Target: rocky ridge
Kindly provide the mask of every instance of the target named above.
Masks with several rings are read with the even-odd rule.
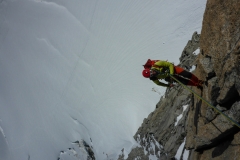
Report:
[[[58,159],[58,160],[62,160],[66,159],[71,160],[69,159],[74,160],[95,160],[94,151],[93,153],[92,146],[89,146],[84,140],[80,140],[80,141],[73,142],[71,145],[71,147],[66,150],[60,152]]]
[[[134,137],[139,144],[139,147],[133,149],[126,160],[140,159],[144,160],[155,159],[165,160],[172,159],[205,160],[205,159],[218,160],[224,160],[239,159],[240,155],[240,130],[222,115],[203,101],[180,85],[174,87],[166,90],[165,94],[156,105],[156,109],[144,120]],[[196,69],[192,72],[205,82],[202,90],[195,87],[190,87],[194,92],[202,97],[230,118],[239,123],[240,121],[240,40],[240,0],[230,0],[226,1],[220,0],[208,0],[206,6],[201,35],[194,33],[191,40],[187,44],[182,53],[179,65],[187,70],[191,71]],[[122,155],[119,159],[124,159]]]
[[[174,158],[177,152],[180,145],[184,143],[186,138],[187,124],[187,117],[189,110],[193,105],[193,96],[190,92],[180,85],[176,83],[175,87],[169,88],[166,90],[165,95],[161,97],[160,101],[157,103],[156,108],[148,117],[144,119],[142,125],[138,130],[134,137],[136,141],[141,145],[136,148],[134,148],[128,156],[127,160],[132,160],[138,158],[143,160],[156,159],[161,159],[161,160]],[[188,70],[193,69],[196,62],[197,55],[199,50],[199,43],[200,35],[195,32],[192,37],[192,40],[189,40],[180,57],[181,63],[178,65]],[[123,159],[122,157],[118,160]]]

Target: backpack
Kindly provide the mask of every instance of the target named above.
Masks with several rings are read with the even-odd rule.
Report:
[[[144,69],[151,69],[152,66],[158,61],[160,60],[154,60],[148,59],[146,63],[145,64],[144,66],[143,64]]]
[[[144,69],[151,69],[151,67],[159,68],[163,68],[156,65],[153,65],[157,62],[161,60],[154,60],[148,59],[146,63],[143,65]],[[165,61],[168,62],[168,60]],[[173,63],[172,63],[173,65],[175,64]]]
[[[161,73],[169,73],[169,71],[170,73],[169,68],[157,66],[158,65],[153,65],[157,62],[161,60],[154,60],[148,59],[146,63],[145,64],[144,66],[143,64],[144,69],[151,69],[151,67],[155,67],[156,68],[161,69]]]

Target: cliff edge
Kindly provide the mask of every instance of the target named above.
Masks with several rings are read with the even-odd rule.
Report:
[[[179,84],[174,87],[166,90],[165,94],[156,105],[156,109],[144,120],[134,137],[139,144],[139,146],[133,149],[128,156],[127,160],[139,159],[143,160],[156,159],[164,160],[173,159],[204,160],[224,160],[239,159],[240,155],[240,128],[233,124],[229,120],[191,92]],[[201,34],[194,33],[191,40],[187,44],[182,53],[179,65],[187,70],[191,71],[201,79],[205,81],[202,91],[195,87],[190,87],[194,92],[202,97],[230,118],[239,123],[240,121],[240,17],[240,0],[230,0],[226,1],[220,0],[208,0],[205,9]],[[123,155],[118,158],[123,160]]]

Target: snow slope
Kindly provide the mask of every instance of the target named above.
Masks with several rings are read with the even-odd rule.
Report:
[[[101,160],[109,158],[115,159],[124,147],[126,154],[136,142],[132,138],[145,117],[153,110],[160,97],[159,93],[164,92],[164,88],[159,87],[141,76],[142,66],[148,58],[167,60],[178,64],[178,60],[184,47],[194,31],[200,32],[206,0],[148,0],[61,0],[0,0],[0,116],[0,159],[20,160],[27,159],[41,160],[46,159],[51,160],[57,158],[61,150],[67,149],[73,142],[83,139],[90,145],[92,145],[97,159]],[[152,88],[158,91],[153,93]]]

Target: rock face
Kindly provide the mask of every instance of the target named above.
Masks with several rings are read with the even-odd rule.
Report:
[[[71,148],[66,149],[68,150],[62,151],[61,150],[58,160],[67,160],[65,159],[72,160],[95,160],[94,152],[92,150],[91,146],[90,146],[83,140],[79,141],[77,141],[72,143],[71,146]]]
[[[218,0],[208,0],[205,11],[200,42],[201,52],[197,58],[197,62],[198,66],[196,70],[196,75],[207,82],[202,92],[200,93],[203,97],[229,117],[239,123],[240,110],[239,112],[240,90],[240,76],[240,28],[240,1],[236,0],[230,0],[226,1]],[[224,117],[198,99],[194,98],[194,108],[192,112],[189,112],[189,116],[195,114],[196,123],[189,123],[186,144],[186,148],[191,150],[193,159],[239,159],[240,153],[239,128],[235,126]],[[194,130],[190,130],[190,126],[196,129]]]
[[[197,68],[192,72],[200,79],[205,81],[202,90],[195,87],[190,87],[194,92],[204,98],[203,101],[180,85],[177,85],[173,88],[167,89],[165,94],[158,103],[155,110],[144,120],[134,137],[141,147],[134,148],[128,156],[128,159],[157,159],[164,160],[173,159],[204,160],[223,160],[240,159],[240,129],[230,121],[240,123],[240,27],[240,0],[208,0],[204,16],[201,36],[195,32],[190,40],[187,44],[182,53],[179,66],[180,66],[190,71],[194,65]],[[218,109],[215,109],[207,104],[204,100],[208,101],[212,105]],[[195,52],[199,49],[199,55]],[[225,115],[220,114],[221,112]]]
[[[141,127],[138,130],[134,137],[141,147],[134,148],[128,156],[127,160],[132,160],[140,157],[145,160],[152,159],[158,159],[165,160],[174,158],[180,146],[180,145],[184,143],[187,132],[187,128],[188,124],[187,119],[188,112],[193,109],[193,95],[187,90],[182,86],[176,83],[176,86],[172,88],[167,88],[165,95],[161,98],[156,107],[155,111],[150,114],[143,122]],[[189,40],[185,48],[184,49],[180,58],[181,63],[178,65],[189,71],[196,63],[197,53],[193,52],[199,50],[199,43],[200,35],[195,32],[192,37],[192,40]]]

